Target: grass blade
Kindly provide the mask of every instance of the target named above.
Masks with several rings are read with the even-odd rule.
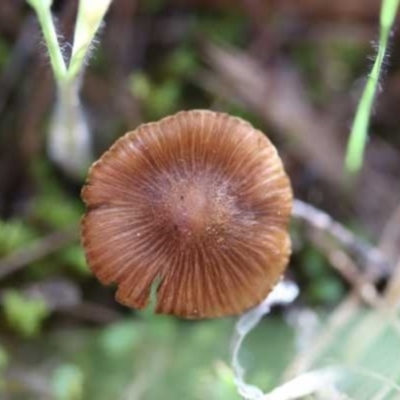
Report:
[[[363,162],[365,148],[367,140],[367,134],[369,125],[369,121],[375,96],[379,85],[379,80],[387,49],[391,31],[399,4],[399,0],[383,0],[381,8],[380,21],[380,32],[378,53],[361,98],[352,127],[346,153],[346,170],[352,173],[357,173],[362,166]]]

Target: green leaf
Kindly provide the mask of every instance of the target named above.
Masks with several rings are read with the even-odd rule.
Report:
[[[8,355],[4,348],[0,345],[0,393],[1,395],[1,391],[4,387],[5,382],[5,378],[3,376],[3,372],[6,367],[7,367],[9,360]]]
[[[3,304],[5,316],[11,327],[12,327],[22,335],[28,337],[36,336],[39,332],[43,321],[49,314],[49,311],[43,299],[37,299],[27,298],[16,290],[7,290],[4,295],[3,300]]]
[[[66,364],[57,368],[53,376],[52,381],[52,385],[55,399],[60,400],[78,400],[83,399],[84,375],[82,371],[78,366],[71,364]]]
[[[87,264],[82,247],[78,244],[74,244],[76,245],[71,245],[61,251],[59,256],[62,261],[66,263],[69,267],[78,273],[84,275],[89,275],[90,271]]]
[[[132,352],[133,349],[139,338],[139,336],[137,324],[131,321],[123,321],[125,322],[116,323],[106,328],[102,333],[100,337],[101,346],[107,354],[113,357],[120,357],[127,353]]]
[[[130,82],[129,86],[132,93],[134,95],[143,101],[148,101],[152,88],[151,83],[147,75],[143,72],[136,72],[130,76]]]
[[[0,221],[0,255],[6,255],[19,248],[25,245],[37,237],[37,235],[32,228],[23,221],[19,219],[13,219],[8,221]]]
[[[0,348],[0,371],[4,369],[7,365],[9,360],[8,361],[8,356],[6,351],[1,345]]]

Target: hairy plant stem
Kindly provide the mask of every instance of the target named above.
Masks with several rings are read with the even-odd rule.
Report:
[[[35,10],[47,47],[52,68],[57,82],[62,82],[67,74],[67,68],[60,47],[57,34],[51,13],[51,7],[52,1],[28,0],[28,2]]]
[[[80,180],[83,176],[87,168],[92,163],[90,132],[86,117],[79,98],[79,94],[85,64],[94,38],[110,5],[112,0],[100,0],[96,1],[86,0],[80,0],[74,35],[74,40],[70,62],[68,67],[63,57],[51,12],[52,0],[27,0],[36,12],[48,50],[52,69],[55,76],[57,87],[57,99],[52,119],[48,141],[48,149],[50,157],[69,175]]]

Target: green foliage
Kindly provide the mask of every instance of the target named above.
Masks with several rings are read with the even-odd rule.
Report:
[[[61,250],[58,254],[58,261],[68,266],[72,270],[77,273],[81,275],[89,275],[90,271],[86,262],[83,250],[80,244],[71,244],[71,245]]]
[[[48,194],[43,196],[38,196],[35,201],[34,210],[35,216],[44,221],[54,228],[65,228],[69,226],[73,223],[79,221],[82,213],[77,202],[64,195],[58,194]]]
[[[130,80],[130,88],[132,93],[140,99],[144,101],[149,98],[150,95],[152,90],[152,86],[150,81],[147,75],[143,72],[136,72],[135,74],[131,75]]]
[[[207,372],[206,368],[202,373],[198,383],[194,389],[197,396],[192,396],[198,400],[205,399],[215,400],[226,399],[234,400],[239,399],[232,371],[228,365],[221,361],[217,361]]]
[[[78,225],[84,211],[83,203],[77,198],[71,195],[61,188],[59,183],[51,172],[48,164],[40,160],[35,163],[34,168],[34,174],[38,184],[38,192],[31,206],[31,217],[52,230],[57,230],[68,229],[74,224]],[[58,272],[54,265],[64,265],[68,267],[73,271],[81,275],[87,275],[89,271],[84,255],[82,247],[79,243],[72,243],[49,257],[42,259],[41,262],[36,264],[45,274],[49,271]],[[41,233],[33,231],[32,237],[39,237]],[[24,228],[30,226],[25,222],[20,222]]]
[[[1,38],[0,39],[0,69],[2,69],[6,64],[8,60],[8,55],[10,50],[8,47],[8,43],[7,45],[6,41]]]
[[[147,0],[147,1],[142,3],[142,5],[148,13],[152,13],[154,14],[160,11],[164,7],[165,1],[166,0]]]
[[[136,324],[129,320],[117,323],[116,323],[107,327],[101,332],[100,339],[100,343],[101,347],[107,356],[109,356],[112,358],[117,358],[122,357],[126,354],[131,352],[135,346],[140,337]]]
[[[246,382],[253,384],[265,391],[271,390],[281,381],[286,367],[295,354],[295,332],[285,323],[278,318],[268,314],[264,319],[264,323],[260,323],[248,336],[242,346],[240,353],[241,364],[245,367],[247,372],[246,377]]]
[[[199,66],[198,64],[199,62],[196,55],[191,46],[187,45],[178,49],[171,53],[166,62],[166,70],[173,76],[179,78],[183,78],[192,75],[197,71]]]
[[[49,164],[39,160],[34,164],[34,174],[39,186],[39,191],[32,204],[32,213],[35,217],[53,228],[66,228],[79,221],[82,215],[84,210],[82,202],[77,198],[70,195],[63,190],[55,177],[50,170]]]
[[[58,367],[55,371],[52,378],[52,386],[54,394],[56,400],[79,400],[83,399],[84,376],[80,368],[75,365],[71,364],[65,364]]]
[[[53,391],[56,399],[86,399],[107,400],[117,398],[142,398],[148,400],[173,400],[177,399],[196,400],[239,400],[229,365],[229,345],[233,329],[234,319],[193,322],[181,321],[173,318],[154,315],[143,318],[137,317],[126,317],[120,321],[101,328],[93,329],[73,329],[44,334],[31,345],[36,348],[44,346],[53,354],[57,354],[60,365],[51,377]],[[249,381],[255,381],[263,388],[272,387],[277,383],[281,376],[283,366],[292,355],[293,332],[281,319],[272,317],[259,325],[246,341],[242,353],[244,366],[249,369]],[[59,397],[63,392],[71,397]],[[47,362],[44,356],[43,363]]]
[[[189,35],[184,38],[182,46],[173,51],[168,55],[162,58],[145,70],[137,71],[131,74],[129,78],[129,87],[132,94],[140,101],[141,107],[145,120],[155,120],[183,109],[188,109],[187,103],[192,103],[192,108],[203,107],[197,104],[201,98],[198,91],[193,87],[193,80],[200,68],[200,63],[198,54],[193,50],[193,38]]]
[[[153,112],[157,115],[167,115],[173,113],[177,108],[177,102],[180,95],[180,89],[176,82],[167,80],[163,83],[159,85],[154,89],[152,99],[152,104]]]
[[[5,349],[0,345],[0,395],[5,383],[3,377],[4,371],[7,366],[9,362],[8,354],[7,353]]]
[[[8,362],[8,357],[7,353],[3,347],[1,345],[0,348],[0,371],[4,369],[7,366]]]
[[[8,221],[0,221],[0,255],[4,256],[26,245],[33,240],[36,236],[35,231],[27,224],[23,220],[19,219],[13,219]]]
[[[45,233],[71,228],[74,224],[78,225],[84,210],[83,205],[79,199],[64,191],[49,169],[49,165],[41,161],[34,165],[34,175],[38,184],[38,194],[31,203],[28,216],[15,218],[6,221],[0,220],[0,256],[7,256],[17,251],[23,251],[40,239]],[[74,242],[60,250],[31,264],[28,270],[31,277],[35,278],[48,276],[49,273],[56,274],[60,272],[60,267],[66,267],[81,275],[88,275],[88,269],[82,248],[78,242]]]
[[[346,157],[346,166],[347,170],[354,173],[359,171],[362,166],[368,131],[370,115],[371,115],[373,104],[379,85],[380,76],[386,55],[389,39],[398,8],[399,0],[382,0],[380,20],[380,32],[378,53],[371,72],[368,77],[366,85],[358,106],[356,114],[351,131],[348,143]]]
[[[224,12],[224,23],[221,23],[221,16],[216,13],[196,21],[197,25],[196,27],[198,31],[203,33],[212,40],[218,42],[225,42],[236,45],[242,46],[246,37],[246,31],[247,27],[243,20],[242,15],[238,13],[232,8],[230,13],[227,9]]]
[[[145,109],[151,110],[149,117],[149,119],[156,119],[172,113],[178,109],[178,103],[181,93],[181,84],[174,78],[158,83],[152,82],[146,74],[142,72],[138,72],[131,76],[130,83],[130,87],[132,92],[142,103]]]
[[[8,290],[4,293],[3,300],[4,313],[11,327],[15,329],[20,334],[26,337],[31,337],[37,335],[40,331],[43,320],[49,315],[49,311],[43,299],[38,299],[28,298],[15,290]]]
[[[308,96],[312,102],[318,106],[326,107],[330,107],[332,100],[332,95],[338,92],[347,92],[349,87],[353,85],[355,76],[359,75],[365,68],[365,58],[366,46],[350,36],[344,40],[342,36],[338,38],[334,37],[324,40],[320,43],[317,38],[303,41],[294,47],[291,51],[291,56],[303,78]]]
[[[375,399],[395,400],[400,398],[400,365],[398,361],[400,357],[400,337],[397,317],[377,310],[367,310],[361,305],[354,301],[353,305],[347,304],[346,308],[340,309],[328,319],[324,325],[321,335],[313,340],[313,346],[309,346],[306,353],[302,355],[302,361],[299,365],[311,369],[322,368],[328,366],[337,366],[344,371],[338,384],[342,397],[356,400]],[[305,372],[302,370],[295,373]]]
[[[304,250],[303,259],[302,271],[304,274],[307,282],[308,282],[303,291],[302,295],[306,297],[308,301],[317,304],[333,305],[339,303],[345,292],[345,286],[329,265],[324,255],[319,251],[313,247],[308,247]]]
[[[338,303],[345,293],[345,289],[342,283],[334,275],[332,276],[327,275],[321,278],[315,280],[310,283],[309,291],[310,297],[314,300],[316,304],[324,303],[328,305],[333,305]]]

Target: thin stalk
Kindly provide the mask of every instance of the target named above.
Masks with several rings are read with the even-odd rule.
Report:
[[[62,82],[67,73],[67,68],[59,44],[57,35],[51,13],[51,9],[52,1],[28,0],[28,2],[34,9],[37,15],[41,27],[48,51],[52,68],[56,79],[58,82]]]
[[[370,117],[373,105],[379,85],[379,80],[387,51],[389,39],[396,15],[399,4],[399,0],[383,0],[382,3],[380,17],[380,27],[379,46],[378,53],[371,72],[368,77],[366,85],[357,109],[355,118],[352,127],[346,153],[346,170],[352,173],[357,173],[362,167],[367,138]]]

